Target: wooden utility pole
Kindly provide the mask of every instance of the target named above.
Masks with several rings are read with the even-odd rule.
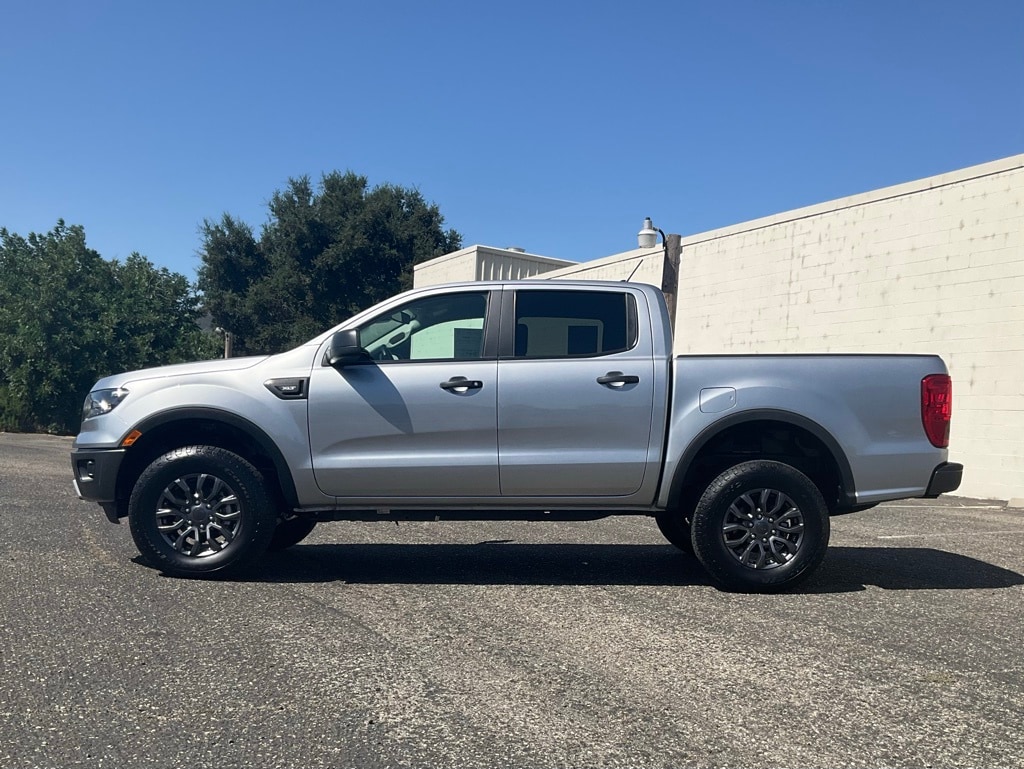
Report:
[[[676,316],[679,276],[679,271],[681,256],[681,236],[677,234],[663,235],[664,249],[663,276],[661,289],[665,296],[672,328],[674,333]]]

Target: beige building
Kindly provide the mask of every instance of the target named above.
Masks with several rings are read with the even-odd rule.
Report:
[[[954,415],[950,459],[966,465],[960,495],[1007,500],[1024,498],[1024,154],[1010,158],[682,238],[674,344],[676,353],[868,352],[921,352],[941,354],[954,380]],[[636,269],[633,280],[662,286],[663,253],[660,245],[654,249],[628,251],[581,264],[478,245],[416,266],[416,286],[448,281],[541,276],[547,278],[625,279]]]
[[[419,287],[443,283],[464,281],[525,279],[577,264],[571,261],[529,254],[518,248],[499,248],[477,245],[456,251],[414,266],[414,286]]]

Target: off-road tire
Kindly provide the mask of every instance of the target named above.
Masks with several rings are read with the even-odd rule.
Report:
[[[757,460],[742,463],[729,468],[712,481],[700,498],[693,515],[692,540],[695,554],[715,582],[728,590],[757,593],[775,592],[791,588],[809,576],[820,564],[826,552],[830,532],[827,506],[819,490],[810,479],[794,467],[777,461]]]
[[[141,474],[135,484],[129,502],[129,522],[133,538],[145,561],[169,575],[185,577],[222,576],[235,575],[254,564],[265,552],[274,533],[277,516],[263,477],[255,467],[243,458],[223,448],[202,445],[178,448],[157,458]]]

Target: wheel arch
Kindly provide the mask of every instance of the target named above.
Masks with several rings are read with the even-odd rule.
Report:
[[[846,453],[830,432],[813,420],[793,412],[771,409],[758,409],[730,415],[708,426],[697,435],[680,458],[670,486],[668,507],[675,508],[693,505],[703,489],[719,474],[733,464],[754,459],[771,459],[791,464],[811,478],[825,499],[832,513],[844,512],[856,505],[855,480]]]
[[[293,477],[283,454],[267,433],[247,419],[236,414],[209,407],[189,407],[172,409],[150,416],[132,428],[142,434],[127,450],[118,474],[116,486],[116,501],[118,518],[127,515],[127,501],[140,474],[154,459],[176,448],[191,445],[212,445],[234,452],[256,466],[267,479],[270,491],[279,504],[289,507],[298,507],[298,497]]]

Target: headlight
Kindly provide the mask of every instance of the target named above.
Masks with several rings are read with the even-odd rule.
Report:
[[[83,420],[109,413],[127,397],[128,391],[122,388],[104,389],[90,392],[86,398],[83,406],[82,415]]]

